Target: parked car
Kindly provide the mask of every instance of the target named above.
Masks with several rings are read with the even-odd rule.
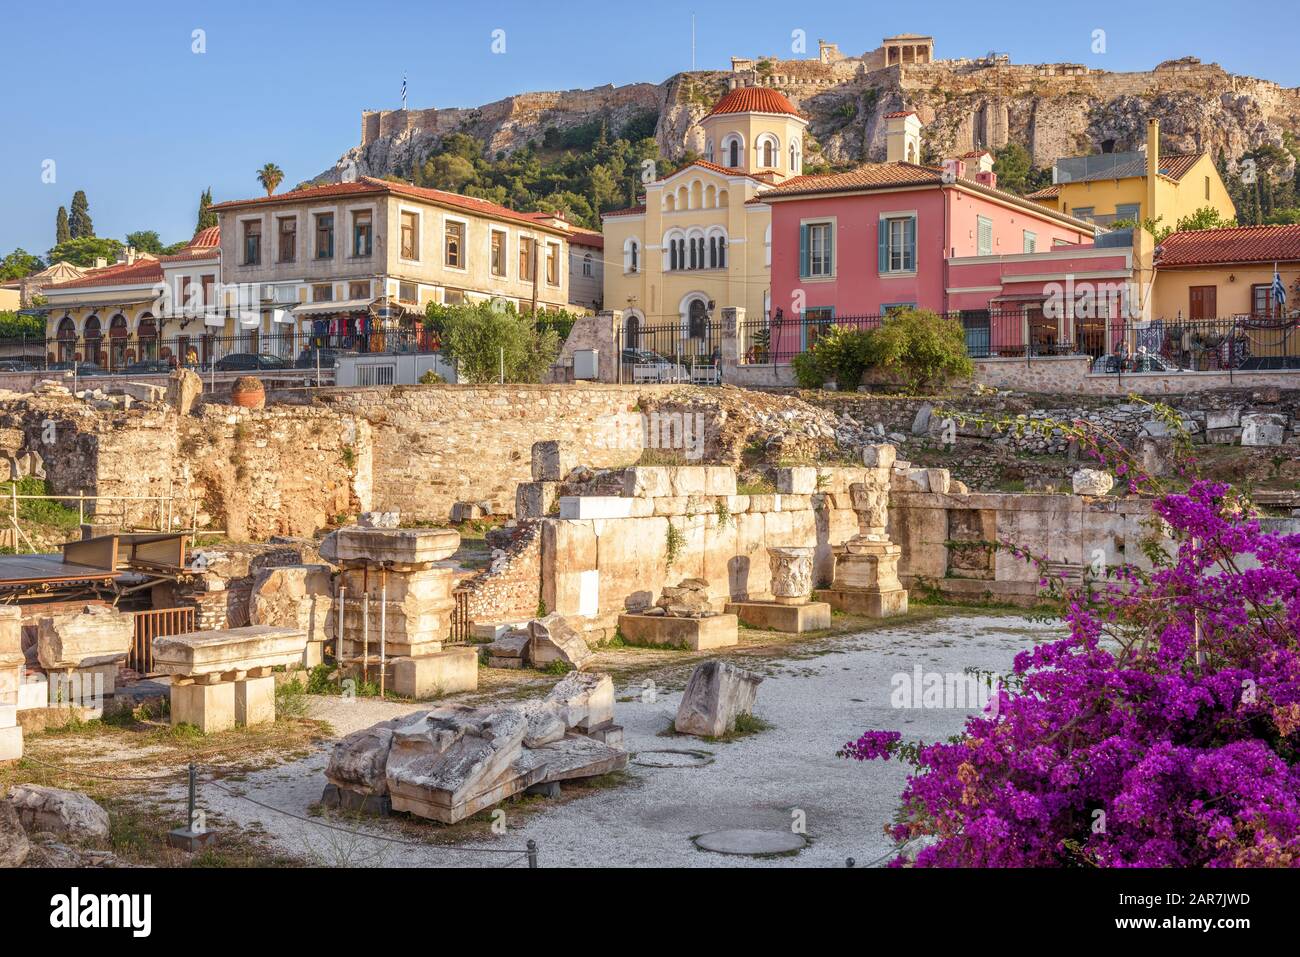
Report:
[[[657,353],[652,350],[635,348],[624,348],[622,352],[622,363],[631,366],[632,382],[662,382],[689,381],[690,375],[687,367]]]
[[[172,366],[165,360],[142,360],[125,365],[120,371],[125,374],[139,375],[152,374],[169,374],[172,370]]]
[[[319,367],[323,370],[332,370],[340,357],[360,355],[355,351],[327,347],[313,348],[304,349],[293,364],[296,369],[317,369],[317,354],[319,354]]]
[[[1174,362],[1157,354],[1144,352],[1135,355],[1113,354],[1098,357],[1094,362],[1091,370],[1092,374],[1147,373],[1168,373],[1184,371]]]
[[[23,372],[40,370],[41,366],[28,360],[17,358],[10,358],[6,359],[0,359],[0,372]]]
[[[217,371],[225,372],[240,371],[273,370],[287,369],[292,367],[289,361],[281,357],[264,353],[255,354],[251,353],[231,353],[215,361],[214,366]]]
[[[52,372],[70,372],[75,370],[76,374],[82,377],[120,374],[121,370],[104,368],[93,363],[81,362],[76,363],[70,362],[57,362],[46,365],[43,371]]]

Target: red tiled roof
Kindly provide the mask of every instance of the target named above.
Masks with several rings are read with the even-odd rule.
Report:
[[[570,233],[570,244],[593,248],[603,249],[604,243],[603,234],[587,230],[575,228]]]
[[[706,116],[751,112],[802,116],[785,95],[776,90],[765,87],[737,87],[724,95]]]
[[[903,162],[866,164],[848,172],[795,177],[772,189],[760,192],[750,203],[761,203],[786,196],[806,196],[866,190],[939,185],[944,183],[943,171],[938,168]],[[1090,224],[1063,213],[1057,213],[1016,194],[963,177],[957,183],[961,188],[1000,199],[1044,215],[1051,215],[1092,231],[1094,227]]]
[[[187,245],[189,247],[218,247],[220,244],[220,226],[212,226],[199,231]]]
[[[603,218],[607,217],[626,216],[643,214],[646,210],[646,206],[642,204],[637,206],[616,210],[609,211],[602,214]]]
[[[1240,227],[1206,230],[1190,230],[1172,234],[1161,243],[1161,254],[1157,261],[1158,267],[1210,265],[1214,264],[1288,262],[1300,261],[1300,224]]]
[[[888,113],[884,115],[885,119],[905,117],[911,115],[919,115],[913,110],[903,110],[901,111],[896,111]]]
[[[118,263],[96,270],[79,279],[46,287],[46,291],[59,291],[67,289],[117,285],[152,284],[163,280],[162,264],[156,259],[137,260],[134,264]]]
[[[252,207],[287,201],[307,201],[353,195],[390,193],[406,196],[479,214],[536,226],[562,234],[562,229],[539,222],[532,214],[516,211],[489,201],[441,190],[369,177],[361,177],[355,182],[331,184],[303,189],[283,194],[222,202],[209,208],[220,210]]]
[[[1059,196],[1061,188],[1059,184],[1053,184],[1026,195],[1025,198],[1035,200],[1042,199],[1055,198]]]

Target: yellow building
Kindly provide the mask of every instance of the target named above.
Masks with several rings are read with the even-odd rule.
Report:
[[[1118,220],[1142,222],[1149,219],[1158,220],[1163,227],[1175,228],[1179,220],[1206,206],[1216,209],[1225,219],[1235,218],[1235,208],[1209,153],[1160,153],[1158,120],[1148,121],[1146,150],[1059,159],[1054,166],[1054,184],[1027,197],[1060,212],[1106,226]]]
[[[718,346],[720,309],[731,305],[745,308],[748,319],[762,318],[769,306],[771,250],[770,208],[753,200],[759,191],[802,173],[805,120],[783,94],[765,87],[738,87],[723,96],[701,123],[705,136],[705,158],[646,185],[645,205],[604,214],[604,308],[623,311],[623,348],[647,348],[664,355],[709,356]]]

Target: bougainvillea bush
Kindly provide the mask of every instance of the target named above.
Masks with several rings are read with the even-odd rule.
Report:
[[[962,734],[948,742],[905,743],[897,732],[869,731],[842,752],[861,761],[895,756],[914,765],[891,836],[903,846],[895,865],[940,866],[1298,866],[1300,856],[1300,537],[1263,532],[1248,503],[1225,484],[1194,480],[1185,492],[1163,494],[1152,502],[1175,547],[1148,572],[1126,566],[1069,595],[1064,615],[1069,637],[1022,652],[988,710],[969,719]]]

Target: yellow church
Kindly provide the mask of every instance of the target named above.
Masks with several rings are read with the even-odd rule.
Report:
[[[718,349],[721,308],[743,306],[748,320],[762,319],[769,307],[771,252],[770,207],[752,201],[758,192],[802,173],[805,120],[785,95],[765,87],[737,87],[726,93],[700,122],[706,140],[704,157],[665,177],[646,184],[644,205],[603,214],[606,264],[603,287],[605,308],[623,312],[622,347],[627,361],[628,350],[649,350],[661,356],[705,359]]]

